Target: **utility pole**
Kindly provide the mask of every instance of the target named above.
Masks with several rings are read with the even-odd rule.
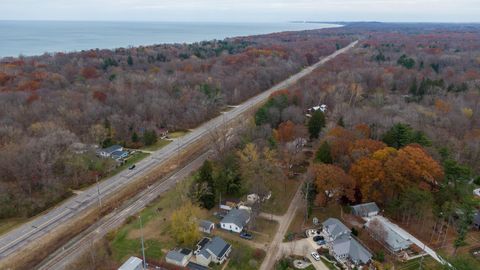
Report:
[[[147,265],[146,262],[144,246],[144,243],[143,228],[141,215],[139,215],[140,224],[141,234],[141,244],[142,248],[143,264],[143,269],[145,270],[147,269],[146,266]]]
[[[309,187],[310,183],[308,180],[306,183],[305,200],[305,206],[306,204],[305,213],[305,219],[304,224],[306,224],[308,220],[308,205],[309,201],[308,203]]]
[[[100,190],[98,178],[98,174],[96,174],[96,179],[97,193],[97,197],[100,209],[101,208],[102,208],[101,196],[100,195]]]
[[[419,266],[419,270],[422,270],[423,263],[424,257],[425,254],[424,254],[423,254],[421,258]],[[425,252],[425,243],[423,246],[423,251],[422,249],[423,253],[426,253]]]

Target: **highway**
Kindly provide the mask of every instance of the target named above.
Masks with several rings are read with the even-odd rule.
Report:
[[[315,64],[306,68],[266,91],[256,96],[237,106],[233,109],[203,124],[186,135],[178,139],[174,142],[155,152],[143,160],[137,163],[135,170],[127,170],[120,173],[99,183],[98,186],[94,185],[65,201],[54,208],[24,224],[5,234],[0,237],[0,260],[19,251],[28,244],[40,238],[81,213],[91,207],[97,207],[99,203],[98,196],[99,192],[101,200],[111,196],[129,184],[138,179],[147,175],[153,169],[165,163],[175,157],[177,152],[188,149],[188,147],[209,135],[211,130],[221,127],[224,124],[236,119],[241,119],[245,112],[267,100],[270,95],[276,91],[287,88],[295,83],[300,79],[309,74],[314,70],[340,54],[354,47],[358,41],[356,41],[328,56],[323,58]]]

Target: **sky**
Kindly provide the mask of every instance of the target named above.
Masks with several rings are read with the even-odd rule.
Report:
[[[397,22],[480,22],[480,0],[0,0],[0,20],[68,20],[91,21],[189,21],[232,22],[283,22],[295,20],[320,21],[374,21]]]

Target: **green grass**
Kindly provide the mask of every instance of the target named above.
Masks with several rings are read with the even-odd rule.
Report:
[[[263,205],[262,210],[264,212],[271,213],[277,215],[281,215],[285,214],[289,207],[290,203],[294,196],[300,182],[296,180],[289,179],[285,181],[284,180],[280,181],[273,181],[270,186],[272,193],[272,197]]]
[[[117,262],[121,262],[133,255],[141,256],[141,243],[140,239],[127,239],[128,229],[123,229],[118,232],[115,238],[111,243],[111,247],[113,252],[113,257]],[[145,254],[147,258],[154,258],[159,259],[162,255],[162,244],[158,241],[149,239],[144,242],[145,250]]]
[[[422,269],[435,270],[439,270],[443,269],[441,265],[432,258],[429,256],[423,258],[423,263],[421,258],[416,259],[401,263],[397,263],[395,269],[398,270],[416,270],[420,269],[420,264],[422,261]]]
[[[228,241],[232,246],[232,251],[230,254],[228,264],[226,268],[228,270],[255,270],[259,269],[262,262],[265,256],[265,252],[262,250],[257,250],[249,246],[239,242],[235,241]],[[211,269],[218,270],[222,269],[224,265],[210,265]]]
[[[177,131],[169,133],[168,137],[173,139],[177,138],[182,137],[190,132],[187,130],[180,130],[178,131]]]
[[[329,269],[334,270],[338,270],[334,265],[334,264],[321,257],[320,260],[321,258],[321,260]]]
[[[140,161],[150,155],[149,154],[138,151],[137,151],[128,158],[129,159],[125,161],[125,163],[118,167],[117,167],[109,173],[107,175],[105,178],[108,178],[113,176],[117,174],[126,169],[132,165]]]
[[[171,140],[159,139],[155,144],[148,146],[146,146],[140,149],[141,152],[141,150],[150,151],[156,151],[164,147],[172,142]]]
[[[0,220],[0,235],[1,235],[11,230],[17,226],[24,223],[29,219],[26,218],[12,218],[8,219],[4,219]]]

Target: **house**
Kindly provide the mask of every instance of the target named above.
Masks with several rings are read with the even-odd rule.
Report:
[[[310,115],[311,114],[317,111],[322,111],[320,112],[325,113],[327,110],[327,106],[326,104],[322,104],[322,105],[315,106],[308,109],[307,111]]]
[[[233,210],[229,211],[227,215],[221,220],[220,225],[222,229],[228,230],[233,232],[240,233],[248,223],[250,220],[250,213],[248,210],[244,209],[231,209]]]
[[[169,130],[165,128],[161,128],[157,130],[158,132],[157,131],[158,136],[160,139],[164,139],[168,138],[169,132]]]
[[[213,222],[206,220],[200,220],[199,225],[199,230],[202,232],[210,234],[214,229],[215,228],[215,224]]]
[[[118,270],[143,270],[143,261],[139,258],[131,256],[124,264],[122,264]]]
[[[378,214],[380,210],[378,206],[377,206],[375,202],[370,202],[368,203],[360,204],[352,206],[351,205],[352,210],[352,214],[362,217],[372,217],[378,215]]]
[[[335,218],[330,218],[328,219],[322,223],[323,228],[323,232],[326,237],[326,241],[329,242],[333,241],[340,237],[344,235],[350,235],[351,231],[348,227],[347,227],[339,220]]]
[[[475,229],[479,229],[480,231],[480,209],[479,212],[478,210],[474,216],[473,221],[473,226]]]
[[[405,236],[399,233],[400,230],[395,229],[399,226],[392,223],[385,218],[381,216],[375,216],[368,221],[365,225],[371,232],[374,237],[378,240],[385,243],[390,251],[395,252],[407,249],[414,243]]]
[[[248,194],[247,197],[247,201],[248,203],[253,204],[260,200],[260,198],[258,194],[252,193],[254,194]]]
[[[203,266],[207,266],[212,263],[222,264],[226,260],[232,249],[231,245],[218,236],[217,236],[212,239],[204,238],[197,244],[197,247],[201,247],[201,249],[196,251],[196,262]]]
[[[346,260],[350,261],[356,265],[367,264],[372,258],[372,254],[355,239],[350,235],[342,235],[336,239],[332,242],[329,245],[330,254],[335,257],[339,261]]]
[[[119,160],[127,158],[129,155],[130,154],[126,151],[116,151],[114,152],[109,156],[113,159],[118,160]]]
[[[97,154],[98,156],[106,158],[111,157],[111,155],[115,152],[119,151],[123,151],[123,147],[119,145],[112,145],[112,146],[105,148],[97,150]]]
[[[173,250],[168,252],[166,256],[166,262],[170,264],[179,266],[184,267],[188,264],[190,259],[192,256],[192,251],[189,249],[180,249],[178,250]]]

